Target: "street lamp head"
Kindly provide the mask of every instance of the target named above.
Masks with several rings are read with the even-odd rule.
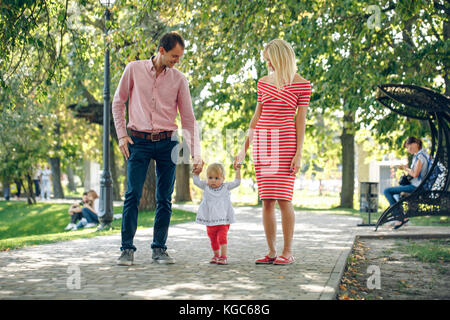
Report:
[[[103,6],[106,8],[112,8],[112,7],[114,4],[116,0],[99,0],[99,1],[102,5]]]

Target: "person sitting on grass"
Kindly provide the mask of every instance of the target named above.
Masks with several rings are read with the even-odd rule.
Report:
[[[83,207],[81,212],[83,217],[80,221],[72,230],[73,231],[77,230],[81,228],[91,228],[97,226],[99,223],[98,215],[99,205],[99,197],[95,190],[90,190],[87,194],[87,200]]]
[[[68,211],[69,214],[71,218],[71,220],[64,230],[69,230],[73,229],[76,225],[78,221],[79,221],[83,218],[82,213],[82,208],[84,205],[88,200],[87,196],[88,192],[84,192],[82,197],[82,201],[78,203],[71,205]]]

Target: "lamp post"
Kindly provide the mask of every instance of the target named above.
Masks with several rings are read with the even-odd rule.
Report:
[[[100,224],[97,230],[106,230],[111,228],[111,224],[113,220],[113,205],[112,180],[110,172],[110,93],[110,75],[109,73],[110,69],[108,35],[109,28],[108,26],[108,22],[110,18],[110,9],[114,4],[115,0],[100,0],[100,2],[105,8],[104,17],[105,15],[105,45],[104,68],[104,90],[103,129],[103,170],[100,179],[100,196],[99,211],[98,215]]]

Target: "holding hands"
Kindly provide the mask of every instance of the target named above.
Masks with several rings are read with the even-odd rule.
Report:
[[[245,159],[245,154],[242,150],[238,155],[234,157],[233,166],[234,169],[236,170],[240,169]]]
[[[202,171],[204,165],[204,161],[199,157],[195,157],[193,160],[193,166],[192,173],[195,175],[199,175]]]

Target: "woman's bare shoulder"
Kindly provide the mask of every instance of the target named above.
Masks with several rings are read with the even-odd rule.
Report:
[[[298,74],[295,74],[293,82],[296,83],[309,83],[309,81],[305,79]]]

